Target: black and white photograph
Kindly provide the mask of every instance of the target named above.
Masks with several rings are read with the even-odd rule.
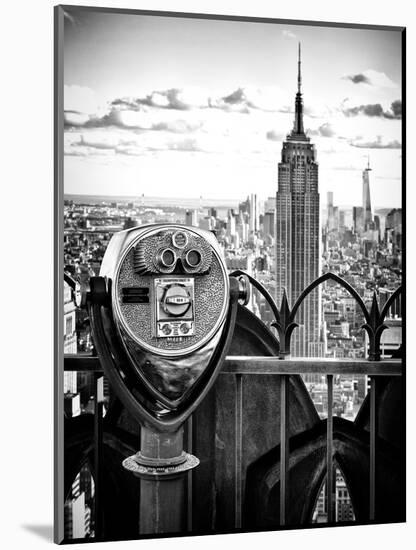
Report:
[[[70,543],[399,523],[406,522],[405,231],[404,209],[405,27],[70,6],[55,6],[55,244],[56,248],[55,469],[55,543]]]

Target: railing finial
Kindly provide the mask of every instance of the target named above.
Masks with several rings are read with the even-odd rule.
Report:
[[[380,346],[381,336],[384,330],[389,327],[383,323],[384,317],[380,313],[376,291],[373,292],[371,308],[369,314],[369,318],[366,323],[362,326],[367,332],[369,340],[369,361],[379,361],[381,354]]]

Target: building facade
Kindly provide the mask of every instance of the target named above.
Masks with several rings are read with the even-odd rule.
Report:
[[[320,274],[319,202],[318,181],[318,167],[314,145],[306,135],[303,126],[303,103],[301,89],[301,61],[299,44],[298,75],[298,86],[295,103],[295,119],[293,129],[284,142],[282,148],[281,161],[278,166],[278,188],[276,200],[276,298],[279,305],[285,287],[291,307],[303,290]],[[317,288],[307,298],[298,312],[296,320],[299,325],[295,330],[291,350],[293,356],[310,356],[316,353],[315,345],[320,339],[320,292]]]
[[[369,229],[371,224],[373,220],[372,217],[371,202],[370,189],[369,174],[371,170],[369,163],[363,172],[363,206],[364,226],[365,232]]]

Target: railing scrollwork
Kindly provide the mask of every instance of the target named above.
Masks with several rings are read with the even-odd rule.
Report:
[[[393,303],[403,291],[400,285],[389,298],[380,312],[376,291],[374,291],[370,309],[369,311],[360,295],[349,283],[339,276],[331,272],[327,272],[316,279],[305,288],[291,309],[288,301],[286,289],[283,289],[281,304],[279,309],[274,299],[263,285],[251,276],[240,270],[236,270],[231,275],[236,276],[245,275],[253,286],[263,296],[270,307],[276,320],[270,325],[277,330],[280,347],[279,358],[283,359],[290,354],[291,337],[295,328],[299,326],[296,320],[296,315],[300,307],[308,295],[321,284],[328,280],[333,280],[344,288],[357,302],[365,318],[365,322],[361,327],[367,332],[369,343],[368,360],[373,361],[379,361],[381,355],[380,342],[383,331],[388,328],[384,321],[388,311]]]

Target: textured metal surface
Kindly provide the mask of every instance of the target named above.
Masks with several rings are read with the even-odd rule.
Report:
[[[145,378],[153,387],[157,392],[171,400],[176,400],[181,398],[193,385],[204,372],[208,366],[217,345],[221,337],[221,329],[207,344],[190,355],[169,358],[153,354],[142,349],[131,339],[126,335],[124,339],[126,343],[128,351],[133,360],[133,366],[141,377]]]
[[[195,277],[194,289],[195,327],[195,335],[183,337],[181,340],[164,338],[160,339],[155,336],[155,323],[154,312],[151,306],[154,300],[153,277],[146,275],[142,276],[137,274],[134,269],[134,250],[132,247],[122,262],[114,287],[115,298],[113,302],[115,313],[125,330],[133,341],[135,341],[147,350],[162,354],[166,352],[175,355],[190,353],[210,339],[224,319],[228,303],[228,278],[217,256],[213,254],[210,272],[205,275]],[[122,303],[122,288],[131,286],[142,287],[150,287],[150,304],[130,304]]]
[[[235,356],[229,355],[226,360],[222,371],[223,373],[244,374],[272,374],[276,375],[287,374],[323,374],[344,375],[348,376],[355,375],[375,375],[379,377],[400,377],[403,372],[403,366],[400,359],[383,359],[379,362],[372,362],[365,359],[352,359],[312,358],[314,359],[305,358],[279,359],[275,357],[253,357]]]
[[[143,479],[154,479],[161,478],[165,479],[181,475],[198,466],[200,462],[198,458],[191,454],[185,452],[185,457],[184,461],[177,465],[157,466],[149,466],[138,463],[136,455],[126,458],[123,462],[123,467],[130,472]]]
[[[163,229],[165,230],[158,230],[155,234],[147,236],[140,240],[133,249],[133,263],[135,271],[140,274],[161,274],[159,273],[171,274],[175,269],[176,265],[176,261],[170,266],[163,265],[159,260],[161,253],[167,248],[172,251],[177,259],[181,259],[182,265],[187,274],[199,273],[198,274],[206,273],[210,268],[212,260],[212,251],[210,246],[205,239],[188,230],[176,231]],[[186,256],[189,250],[197,249],[201,254],[201,264],[195,267],[186,264]],[[177,247],[177,239],[173,238],[181,232],[185,237],[185,242],[183,247]]]
[[[219,373],[231,343],[238,307],[238,283],[236,279],[230,278],[229,285],[230,291],[228,312],[224,327],[220,332],[220,341],[214,350],[202,383],[194,384],[189,390],[173,401],[159,393],[147,378],[140,375],[138,370],[134,370],[131,359],[117,336],[117,330],[111,309],[94,301],[94,292],[90,293],[89,306],[89,311],[96,349],[102,363],[104,371],[114,391],[129,411],[141,424],[163,432],[175,432],[199,404],[212,386]]]
[[[313,373],[338,375],[339,374],[350,375],[355,374],[372,375],[384,378],[393,377],[397,378],[402,376],[404,370],[401,359],[382,359],[378,362],[371,362],[365,359],[324,359],[314,358],[313,362],[307,358],[280,359],[276,357],[245,356],[229,355],[225,361],[221,373],[246,374],[302,374]],[[70,354],[66,354],[64,365],[64,371],[79,371],[98,372],[103,370],[98,357]]]

